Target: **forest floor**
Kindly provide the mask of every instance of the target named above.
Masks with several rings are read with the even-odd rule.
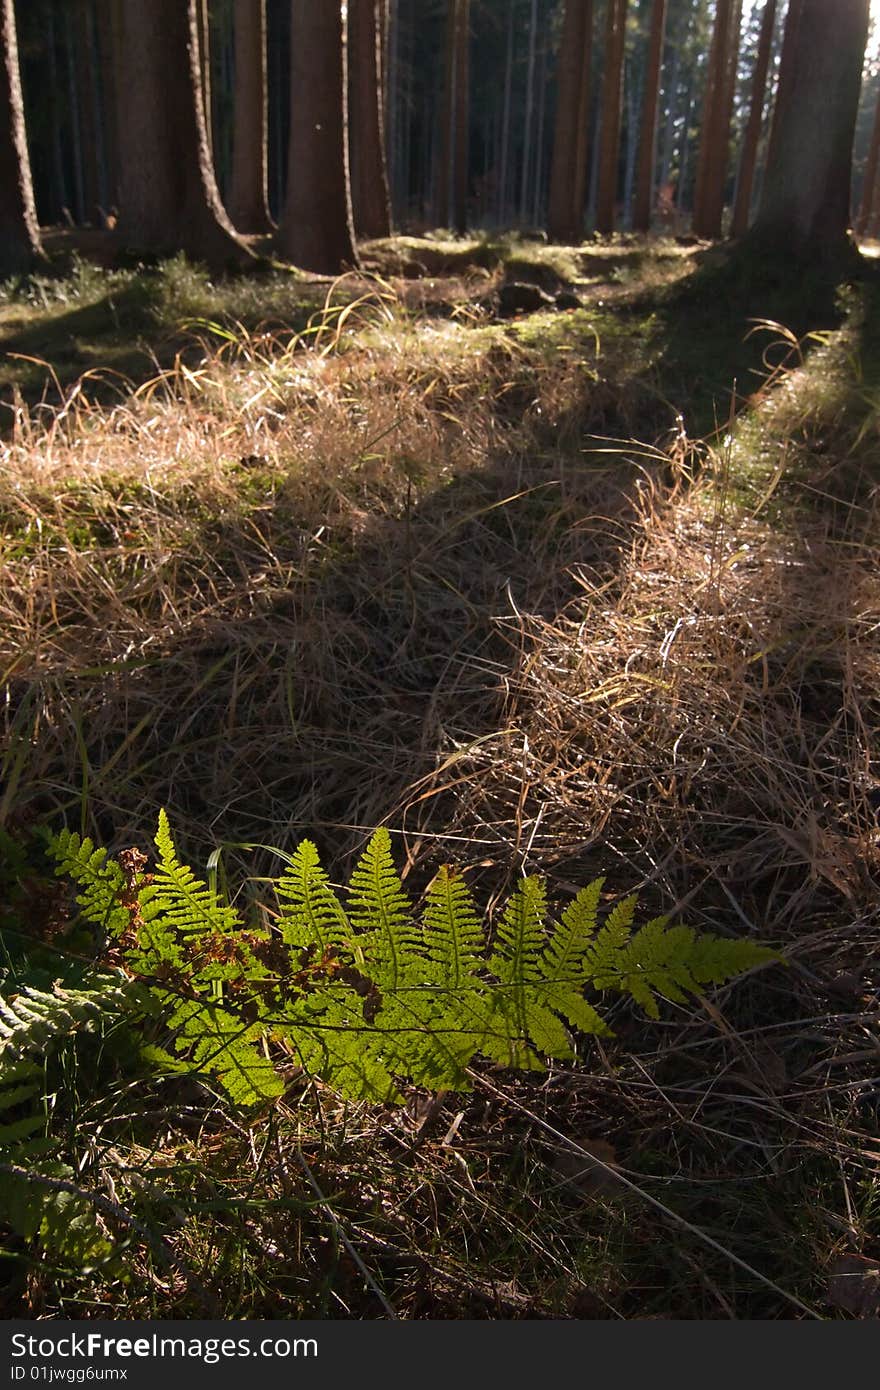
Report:
[[[33,830],[65,823],[113,849],[150,843],[159,807],[167,806],[182,851],[197,864],[223,843],[228,877],[258,881],[306,834],[342,875],[372,829],[387,824],[408,886],[420,891],[443,861],[458,863],[489,910],[525,868],[544,874],[557,901],[604,873],[607,899],[637,890],[646,906],[722,934],[747,934],[782,949],[787,960],[649,1021],[621,1002],[611,1039],[586,1041],[579,1061],[535,1077],[485,1070],[472,1091],[401,1109],[349,1104],[293,1075],[283,1103],[256,1117],[236,1112],[206,1084],[144,1081],[106,1038],[72,1051],[47,1086],[47,1120],[83,1190],[111,1196],[153,1239],[129,1232],[125,1266],[65,1270],[14,1235],[3,1240],[6,1316],[786,1318],[876,1316],[880,1199],[877,874],[880,869],[880,274],[871,260],[849,286],[793,283],[755,266],[746,275],[724,248],[623,238],[566,249],[534,241],[401,238],[367,247],[363,273],[331,283],[276,268],[217,284],[183,262],[113,269],[74,255],[59,236],[55,271],[0,290],[0,698],[0,888],[8,983],[42,950],[47,919],[70,907],[48,883]]]

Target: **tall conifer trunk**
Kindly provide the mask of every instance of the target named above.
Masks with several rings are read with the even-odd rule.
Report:
[[[453,140],[454,158],[452,219],[455,230],[462,236],[467,230],[467,200],[469,183],[469,81],[470,29],[470,0],[456,0],[454,136]]]
[[[618,179],[618,169],[627,0],[607,0],[607,9],[602,97],[601,132],[599,155],[596,227],[601,234],[610,234],[614,229]]]
[[[196,0],[151,0],[149,7],[140,0],[122,0],[120,11],[118,107],[117,129],[120,166],[120,215],[117,230],[122,245],[144,251],[163,254],[181,251],[218,269],[250,259],[250,253],[235,232],[219,200],[208,144],[203,102]]]
[[[293,0],[291,24],[291,113],[287,193],[278,235],[279,250],[295,265],[314,272],[332,274],[357,264],[352,223],[348,160],[346,59],[344,27],[340,0]]]
[[[801,0],[798,26],[785,38],[790,79],[780,94],[775,123],[775,133],[765,175],[759,212],[751,232],[742,245],[753,251],[832,266],[840,265],[854,253],[849,235],[852,152],[868,26],[868,0]]]
[[[268,208],[267,189],[268,146],[266,16],[265,0],[235,0],[233,16],[234,30],[234,112],[231,181],[227,203],[230,218],[238,231],[257,234],[268,232],[272,226]]]
[[[548,217],[548,232],[552,240],[567,243],[580,242],[583,225],[585,175],[586,170],[585,141],[589,95],[589,63],[592,27],[592,0],[566,0],[558,59],[557,99],[550,178]],[[580,162],[585,166],[581,173]]]
[[[388,237],[391,228],[390,205],[384,134],[385,114],[383,71],[385,6],[379,0],[348,0],[349,126],[352,207],[355,234],[358,239]]]

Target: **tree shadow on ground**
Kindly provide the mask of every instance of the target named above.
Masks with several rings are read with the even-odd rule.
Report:
[[[322,836],[331,855],[350,850],[367,828],[387,819],[405,823],[415,837],[443,835],[467,747],[494,746],[514,705],[533,619],[553,624],[589,587],[612,590],[631,547],[642,485],[660,495],[671,482],[667,457],[645,458],[681,403],[695,420],[713,414],[725,368],[760,360],[760,344],[743,341],[749,306],[779,313],[782,300],[728,295],[723,317],[706,303],[706,284],[718,284],[713,270],[700,283],[673,290],[652,327],[656,381],[661,382],[615,418],[612,394],[585,380],[579,397],[553,419],[536,420],[532,457],[498,455],[390,514],[350,516],[316,542],[280,495],[256,542],[251,520],[244,514],[212,519],[195,539],[199,561],[193,561],[193,592],[207,595],[180,625],[164,623],[161,640],[152,635],[142,664],[130,654],[119,667],[111,615],[99,662],[91,645],[82,657],[104,674],[84,682],[74,659],[49,682],[66,715],[59,723],[55,755],[42,763],[40,779],[76,788],[86,777],[101,836],[111,842],[137,825],[145,835],[159,805],[168,806],[191,845],[223,838],[287,843],[308,832]],[[486,832],[459,856],[495,860],[520,836],[509,788],[528,781],[525,761],[504,771],[508,791],[482,810]],[[516,414],[531,406],[507,399],[503,408]],[[700,323],[712,323],[712,339],[700,334]],[[74,600],[70,632],[77,632]]]

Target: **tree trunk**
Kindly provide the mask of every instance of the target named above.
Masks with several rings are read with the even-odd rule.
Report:
[[[239,231],[258,234],[268,232],[272,227],[267,198],[267,163],[268,155],[266,13],[265,0],[234,0],[234,109],[232,175],[227,205],[231,221]]]
[[[71,11],[67,9],[63,14],[65,56],[67,68],[68,102],[68,127],[70,134],[74,192],[72,212],[74,221],[80,225],[87,220],[85,210],[84,175],[82,141],[82,105],[80,95],[82,72],[79,68],[77,48]]]
[[[501,130],[501,152],[498,181],[497,202],[497,219],[500,225],[505,223],[508,204],[507,194],[508,190],[510,141],[514,36],[514,13],[511,5],[508,15],[508,23],[505,68],[503,110]]]
[[[800,18],[792,38],[793,48],[788,56],[791,76],[787,89],[780,93],[775,138],[766,171],[759,213],[747,241],[752,249],[804,261],[815,261],[830,266],[844,261],[854,250],[849,236],[852,151],[868,25],[868,0],[801,0]]]
[[[527,219],[529,180],[531,161],[531,145],[537,29],[537,0],[531,0],[526,94],[524,116],[523,160],[522,165],[520,195],[520,223],[524,224]]]
[[[538,105],[536,125],[536,151],[534,185],[533,225],[538,228],[541,224],[541,218],[545,155],[545,128],[547,85],[547,43],[542,41],[538,71]]]
[[[436,148],[435,187],[435,206],[434,219],[438,226],[449,226],[451,219],[452,184],[454,154],[453,131],[455,103],[457,9],[458,0],[447,0],[447,19],[444,55],[442,96],[440,106],[440,124],[439,141]]]
[[[589,68],[592,30],[592,0],[566,0],[558,58],[557,99],[551,168],[548,216],[548,232],[551,240],[566,243],[579,242],[582,234],[583,218],[585,157],[583,174],[577,160],[584,147],[582,136],[588,123],[585,113],[588,109]]]
[[[453,226],[458,234],[464,235],[467,229],[467,202],[469,183],[469,84],[470,16],[469,0],[456,0],[454,138],[453,211]]]
[[[384,8],[380,0],[348,0],[349,123],[351,191],[355,235],[359,240],[390,236],[391,226],[389,192],[385,157],[383,79],[382,59],[384,51]]]
[[[785,21],[773,115],[768,145],[767,162],[768,166],[773,157],[777,134],[779,112],[785,106],[794,74],[793,69],[797,47],[797,34],[803,9],[804,0],[789,0]]]
[[[696,235],[709,238],[720,236],[724,183],[726,175],[726,140],[723,135],[728,81],[730,44],[733,16],[733,0],[718,0],[715,16],[704,100],[694,199],[693,230]]]
[[[100,224],[99,209],[107,198],[103,138],[95,61],[96,51],[92,0],[79,0],[77,7],[77,37],[76,47],[80,94],[81,136],[83,175],[84,220],[96,226]]]
[[[202,93],[196,0],[152,0],[148,8],[141,0],[121,0],[117,132],[120,164],[120,214],[117,232],[122,245],[159,255],[180,251],[217,269],[251,259],[248,249],[237,236],[220,202],[208,147]]]
[[[627,0],[607,0],[601,128],[598,177],[596,226],[599,233],[609,234],[614,230],[617,189],[621,107]]]
[[[43,255],[37,222],[25,130],[13,0],[0,0],[0,44],[2,48],[2,67],[0,71],[0,275],[6,276],[24,271]]]
[[[59,97],[60,85],[57,39],[53,0],[44,0],[43,11],[46,23],[46,46],[48,74],[49,78],[47,100],[50,129],[52,174],[51,179],[53,214],[59,221],[63,219],[68,202],[67,186],[61,136],[61,117]]]
[[[749,115],[743,143],[732,224],[732,235],[737,238],[745,234],[748,228],[758,149],[763,121],[767,77],[771,52],[777,0],[766,0],[762,20],[751,91]]]
[[[590,141],[592,98],[593,0],[586,0],[586,24],[584,42],[581,51],[581,70],[574,161],[573,200],[575,231],[575,239],[578,243],[582,238],[590,165],[591,146]]]
[[[860,208],[857,223],[857,229],[860,236],[873,234],[876,220],[874,211],[877,189],[878,162],[880,164],[880,88],[878,93],[869,151],[866,168]]]
[[[656,151],[657,115],[666,13],[666,0],[654,0],[652,11],[648,53],[643,94],[639,154],[633,214],[633,228],[638,231],[649,232],[652,208]]]
[[[281,253],[296,265],[313,272],[335,274],[357,263],[353,233],[348,164],[346,55],[344,25],[340,0],[293,0],[291,26],[291,107],[289,161],[286,200],[277,239]]]
[[[103,137],[107,206],[98,209],[103,224],[115,215],[119,197],[119,171],[117,125],[117,95],[119,60],[119,0],[99,0],[95,10],[96,27],[97,67],[99,74],[100,106],[101,118],[100,127]]]

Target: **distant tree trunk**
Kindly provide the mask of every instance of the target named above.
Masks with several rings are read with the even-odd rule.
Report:
[[[763,121],[767,77],[772,46],[777,0],[766,0],[763,13],[751,91],[749,115],[743,143],[732,224],[732,235],[737,238],[745,234],[748,228],[758,149]]]
[[[0,72],[0,276],[22,272],[43,255],[37,222],[25,130],[13,0],[0,0],[0,46],[2,50],[2,68]]]
[[[334,274],[357,263],[353,233],[348,164],[346,55],[343,17],[340,0],[293,0],[291,28],[291,110],[288,178],[285,205],[278,233],[280,252],[296,265],[313,272]]]
[[[530,166],[531,168],[531,145],[537,30],[537,0],[531,0],[526,94],[524,116],[523,160],[522,165],[520,195],[520,221],[523,225],[527,219]]]
[[[82,113],[80,95],[80,82],[82,75],[78,70],[78,54],[71,11],[68,7],[63,13],[64,44],[67,72],[68,96],[68,127],[70,134],[74,193],[72,211],[74,222],[81,224],[86,220],[85,207],[82,137]]]
[[[633,226],[636,231],[649,232],[653,200],[654,175],[656,155],[657,115],[666,15],[666,0],[654,0],[651,18],[651,25],[642,104],[639,156],[633,214]]]
[[[693,216],[693,231],[701,237],[717,238],[721,233],[729,149],[731,111],[734,94],[742,0],[718,0],[708,74],[699,152]]]
[[[514,8],[510,6],[508,14],[508,23],[505,68],[503,110],[501,132],[501,150],[498,185],[497,219],[500,224],[504,223],[508,205],[507,195],[508,191],[512,90],[513,50],[514,51]]]
[[[57,219],[62,220],[68,201],[66,174],[61,139],[60,85],[57,38],[53,0],[44,0],[43,9],[46,25],[46,46],[48,74],[49,78],[47,100],[50,130],[51,152],[51,180],[53,212]]]
[[[469,0],[456,0],[455,67],[453,207],[453,227],[462,236],[467,230],[467,203],[469,184],[469,97],[470,9]]]
[[[592,98],[593,0],[587,0],[584,41],[581,51],[581,69],[574,158],[573,201],[575,228],[575,240],[579,242],[582,238],[590,165],[590,139]]]
[[[234,0],[234,116],[231,184],[227,202],[229,217],[240,232],[265,233],[272,229],[267,196],[267,173],[268,151],[266,15],[265,0]]]
[[[84,220],[94,225],[99,225],[99,208],[106,199],[106,172],[104,166],[104,150],[95,60],[96,54],[93,5],[90,0],[78,0],[76,15],[76,61],[79,77],[79,104],[83,183],[83,206]]]
[[[384,8],[380,0],[348,0],[349,128],[352,203],[355,235],[359,239],[387,237],[391,229],[390,204],[385,154],[382,60],[384,49]]]
[[[681,53],[680,44],[676,44],[674,52],[668,90],[667,111],[664,128],[659,176],[659,183],[661,187],[668,184],[671,169],[674,135]]]
[[[601,234],[609,234],[614,230],[618,175],[618,164],[627,0],[607,0],[601,128],[598,178],[596,227]]]
[[[107,206],[98,211],[109,216],[119,200],[119,172],[117,126],[117,101],[119,34],[119,0],[100,0],[95,9],[97,57],[97,68],[99,75],[101,121],[100,126],[103,138]]]
[[[875,206],[878,181],[878,164],[880,164],[880,88],[878,91],[871,140],[866,168],[860,208],[856,226],[859,235],[873,235],[876,223]]]
[[[180,251],[217,269],[250,260],[250,253],[235,232],[220,202],[208,148],[203,102],[196,0],[151,0],[149,7],[140,0],[122,0],[120,11],[118,106],[117,124],[120,166],[120,214],[117,232],[122,245],[158,254]]]
[[[547,86],[547,43],[542,41],[538,71],[538,105],[536,127],[536,151],[534,185],[533,224],[537,228],[541,223],[541,212],[543,197],[544,168],[545,158],[545,129]]]
[[[781,96],[776,119],[776,134],[766,171],[759,213],[744,247],[796,261],[840,264],[854,252],[849,236],[852,151],[868,26],[868,0],[801,0],[801,14],[791,41],[789,85]]]
[[[454,147],[453,130],[455,114],[456,45],[457,25],[457,0],[447,0],[447,18],[444,57],[442,98],[440,105],[440,126],[439,141],[436,147],[435,194],[435,221],[442,226],[449,226],[451,219],[451,208]]]
[[[580,242],[583,227],[585,158],[582,172],[577,159],[585,146],[582,136],[587,124],[589,75],[592,29],[592,0],[566,0],[559,51],[557,100],[550,179],[548,218],[548,233],[552,240],[567,243]]]

